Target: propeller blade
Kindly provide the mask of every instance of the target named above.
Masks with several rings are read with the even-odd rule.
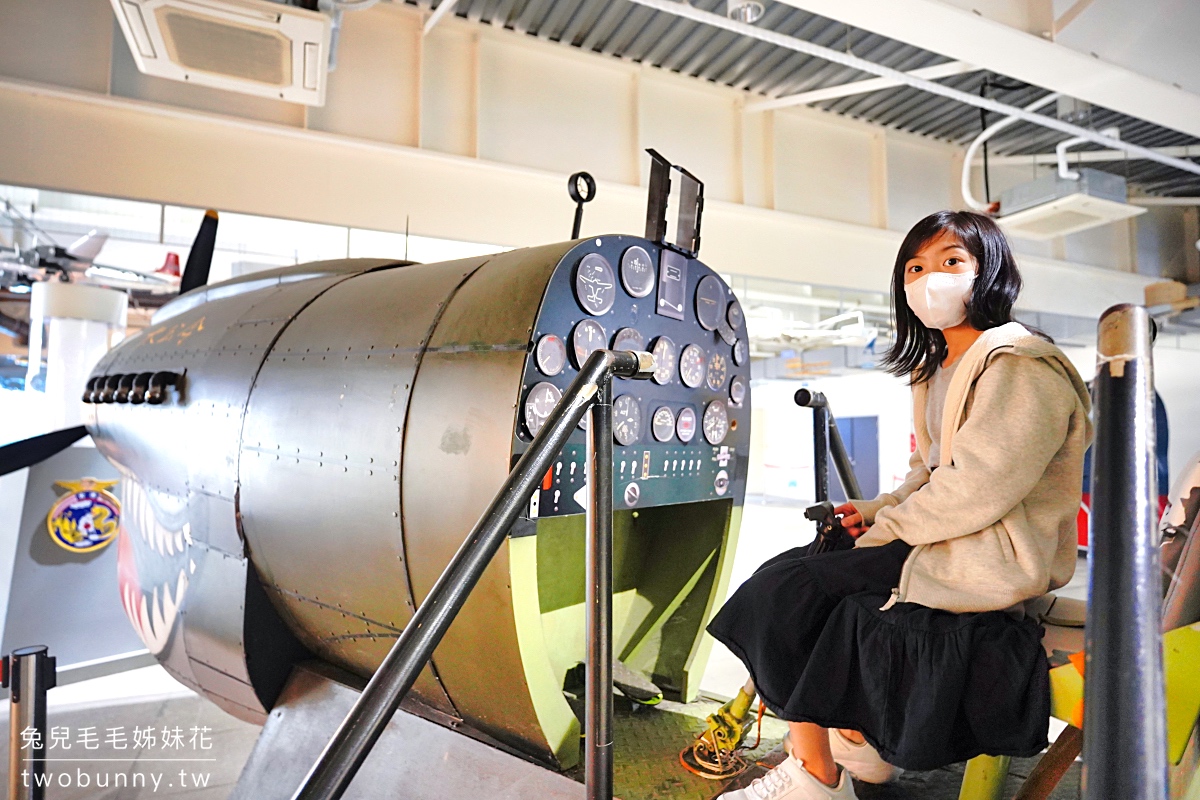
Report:
[[[67,255],[78,261],[90,263],[97,257],[110,236],[106,233],[101,233],[93,229],[70,245],[66,250]]]
[[[218,213],[210,209],[205,212],[201,225],[188,256],[181,281],[180,294],[184,293],[207,284],[214,251],[218,222]]]
[[[85,426],[78,426],[33,437],[0,447],[0,476],[31,466],[47,459],[70,446],[88,434]]]

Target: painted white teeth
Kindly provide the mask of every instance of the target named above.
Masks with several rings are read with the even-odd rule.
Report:
[[[154,587],[150,597],[130,586],[122,587],[122,603],[127,615],[139,636],[150,652],[156,654],[160,653],[166,645],[186,592],[188,581],[185,571],[181,569],[174,589],[167,583]]]

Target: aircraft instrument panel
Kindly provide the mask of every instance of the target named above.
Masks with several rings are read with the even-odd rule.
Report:
[[[652,380],[613,379],[614,507],[629,509],[739,496],[744,492],[749,434],[749,352],[743,311],[729,287],[717,274],[697,260],[637,237],[608,236],[586,240],[567,253],[551,278],[537,318],[524,371],[513,450],[514,460],[524,452],[589,356],[597,349],[642,350],[654,353],[656,366]],[[586,435],[581,426],[543,481],[529,508],[530,517],[583,514],[586,501],[584,472]]]

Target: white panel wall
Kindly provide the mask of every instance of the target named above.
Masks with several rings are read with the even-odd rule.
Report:
[[[600,59],[585,64],[571,52],[558,53],[562,48],[517,47],[491,36],[481,39],[479,55],[479,157],[488,160],[557,171],[566,175],[584,169],[597,178],[637,184],[638,172],[635,77],[632,69],[620,64],[609,65]]]
[[[426,37],[423,49],[421,92],[420,147],[465,156],[475,156],[477,152],[477,128],[478,34],[462,26],[439,25]]]
[[[646,147],[654,148],[673,163],[684,165],[704,181],[706,198],[735,202],[742,202],[741,105],[727,92],[712,89],[697,81],[679,78],[656,70],[646,70],[640,75],[638,97],[639,141]],[[649,162],[647,158],[639,157],[641,182],[648,180]],[[694,165],[705,165],[704,173],[697,173]]]
[[[351,13],[344,14],[337,69],[330,74],[326,106],[308,109],[307,126],[312,129],[335,132],[363,139],[416,146],[419,140],[420,82],[413,78],[421,73],[421,28],[419,18],[401,8],[388,3],[379,5],[379,10],[371,15]]]
[[[886,286],[900,231],[923,212],[955,203],[956,149],[807,108],[746,115],[741,109],[745,93],[454,18],[444,19],[430,37],[419,37],[423,11],[392,3],[348,15],[327,107],[315,110],[140,76],[114,26],[107,0],[63,0],[54,14],[0,8],[0,21],[18,25],[19,36],[0,26],[0,105],[0,181],[388,231],[410,230],[416,235],[520,246],[561,239],[569,230],[572,208],[565,191],[565,175],[584,168],[600,178],[599,196],[586,210],[584,233],[641,232],[644,220],[644,147],[655,146],[705,180],[708,190],[702,257],[722,271],[876,290]],[[1021,247],[1028,286],[1020,304],[1027,309],[1095,316],[1111,302],[1138,300],[1146,278],[1070,265],[1046,256],[1077,253],[1109,266],[1114,248]],[[83,52],[109,47],[112,95],[98,89],[82,63],[53,67],[46,54],[59,40],[75,42]],[[45,82],[32,85],[5,82],[4,73]],[[82,82],[90,90],[63,89]]]
[[[774,206],[779,210],[870,226],[875,220],[872,167],[875,133],[868,128],[848,125],[832,117],[826,122],[815,113],[776,113],[774,121]]]
[[[928,214],[945,209],[962,207],[956,197],[955,182],[959,180],[958,163],[953,157],[955,151],[948,146],[922,141],[916,137],[904,137],[888,134],[886,155],[888,198],[888,228],[905,233],[916,222]]]
[[[116,24],[110,4],[104,0],[56,0],[52,2],[26,2],[22,0],[3,0],[0,4],[0,74],[26,80],[103,93],[108,92],[112,28]]]

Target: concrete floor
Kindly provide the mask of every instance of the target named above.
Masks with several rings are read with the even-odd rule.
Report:
[[[51,745],[56,732],[63,736],[49,751],[47,800],[143,800],[150,797],[185,798],[192,800],[222,800],[228,796],[259,733],[259,727],[237,720],[176,682],[159,667],[152,667],[51,690],[47,724],[51,732]],[[5,782],[8,778],[7,736],[0,748],[4,752]],[[6,707],[1,724],[9,725]],[[135,727],[143,732],[135,743]],[[153,730],[153,742],[145,733],[147,729]]]
[[[45,796],[51,800],[139,800],[159,796],[192,800],[218,800],[229,795],[259,733],[258,727],[235,719],[173,680],[157,666],[54,689],[50,694],[49,726],[65,734],[71,749],[55,748],[49,752],[52,783]],[[709,701],[686,705],[666,703],[652,710],[618,706],[616,784],[623,800],[651,800],[661,797],[707,799],[724,790],[721,784],[692,777],[679,766],[678,753],[702,728],[704,718],[717,704]],[[729,591],[742,583],[763,561],[789,548],[805,544],[813,537],[812,523],[802,519],[802,504],[765,502],[760,498],[748,498]],[[938,770],[905,774],[897,783],[887,786],[855,785],[862,800],[954,800],[958,795],[962,764]],[[731,697],[746,680],[746,671],[733,655],[717,644],[700,686],[704,695]],[[750,755],[762,764],[774,764],[783,755],[778,744],[786,728],[779,720],[765,718],[761,746]],[[1053,796],[1057,800],[1079,799],[1079,767],[1077,762]],[[1016,760],[1013,766],[1006,795],[1011,797],[1035,760]],[[1082,598],[1086,593],[1086,562],[1082,558],[1074,580],[1061,593]],[[163,747],[163,731],[179,730],[182,740],[179,747]],[[134,728],[154,730],[154,743],[133,741]],[[95,749],[85,747],[86,729],[96,736]],[[756,766],[738,782],[747,782],[765,769]]]
[[[49,800],[144,800],[155,797],[195,800],[222,800],[228,797],[260,730],[224,713],[214,705],[184,690],[137,697],[136,684],[153,687],[171,680],[158,668],[151,668],[95,681],[87,703],[57,702],[49,709],[49,726],[69,730],[70,750],[51,750]],[[726,789],[744,785],[784,757],[779,743],[786,728],[781,721],[765,717],[760,747],[748,753],[748,760],[759,764],[729,785],[701,779],[680,768],[678,754],[704,727],[704,719],[718,704],[703,701],[686,705],[665,702],[652,709],[617,703],[615,785],[622,800],[708,800]],[[962,764],[932,771],[905,773],[896,784],[883,786],[855,783],[861,800],[955,800],[962,777]],[[1054,800],[1079,799],[1079,764],[1074,765],[1053,796]],[[1011,798],[1035,761],[1015,760],[1005,794]],[[152,746],[133,747],[133,728],[154,728],[156,740]],[[179,729],[184,737],[179,748],[163,747],[163,730]],[[86,728],[94,728],[99,741],[95,750],[85,749],[80,737]],[[122,729],[128,739],[124,749],[107,740],[111,729]],[[204,740],[191,743],[193,730],[204,730]],[[85,686],[65,687],[79,695]]]

